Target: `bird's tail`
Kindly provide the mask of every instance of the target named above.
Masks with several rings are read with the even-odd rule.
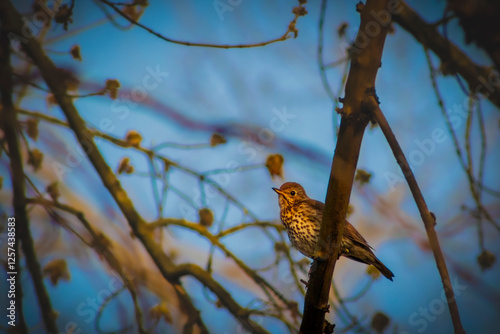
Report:
[[[380,273],[390,280],[393,281],[394,274],[377,258],[375,256],[375,258],[372,264],[378,269]]]

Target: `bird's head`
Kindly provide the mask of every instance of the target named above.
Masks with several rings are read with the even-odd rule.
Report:
[[[279,195],[279,202],[280,208],[289,207],[308,198],[307,194],[301,185],[297,183],[293,182],[286,182],[279,188],[271,188]]]

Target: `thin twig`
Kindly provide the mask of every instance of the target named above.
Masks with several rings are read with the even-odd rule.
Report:
[[[87,128],[86,131],[89,135],[104,139],[120,147],[136,150],[146,154],[148,156],[152,156],[160,160],[165,164],[169,166],[174,167],[186,173],[199,178],[203,178],[204,182],[212,186],[223,196],[227,198],[248,216],[254,220],[258,220],[257,214],[250,210],[240,201],[230,194],[216,182],[208,177],[207,177],[188,167],[182,165],[164,156],[155,153],[154,150],[139,146],[132,146],[125,140],[101,132],[95,129]],[[69,124],[56,118],[39,113],[25,110],[20,110],[20,113],[33,116],[58,125],[70,128]]]
[[[484,190],[478,185],[483,183],[484,177],[485,161],[486,157],[487,141],[486,133],[481,105],[481,101],[477,100],[477,110],[481,140],[480,154],[479,163],[478,183],[475,184],[479,199],[481,202],[482,193]],[[482,215],[480,215],[478,221],[478,236],[480,248],[482,252],[485,250],[484,241],[484,235],[483,226]]]
[[[125,290],[125,286],[122,286],[122,287],[118,289],[105,298],[99,307],[97,311],[96,319],[95,324],[95,329],[98,333],[102,334],[106,333],[107,334],[113,334],[123,332],[126,330],[130,330],[132,327],[132,325],[117,331],[105,332],[101,329],[101,325],[100,321],[104,310],[107,305],[122,292]]]
[[[426,58],[429,68],[432,85],[437,98],[439,107],[444,118],[449,133],[450,133],[460,165],[466,174],[468,178],[469,187],[473,198],[479,211],[493,227],[500,230],[500,226],[489,213],[481,202],[481,197],[479,193],[481,189],[487,189],[478,185],[483,183],[482,179],[483,175],[480,170],[480,176],[481,180],[476,180],[474,176],[472,165],[472,160],[470,142],[470,128],[472,117],[471,105],[469,105],[469,114],[467,118],[465,140],[466,150],[466,154],[465,158],[461,150],[457,135],[451,123],[450,117],[447,111],[442,97],[440,92],[431,58],[427,49],[425,49]],[[483,161],[481,169],[484,171],[485,147],[485,134],[481,133],[482,139],[482,151],[480,161]]]
[[[336,284],[335,281],[332,281],[332,290],[339,303],[340,310],[342,310],[345,314],[345,316],[349,319],[350,323],[349,328],[355,328],[357,327],[356,331],[363,332],[368,332],[360,322],[360,319],[354,315],[350,312],[343,297],[341,296]]]
[[[99,0],[103,3],[107,5],[113,9],[117,13],[131,23],[143,29],[161,39],[168,42],[188,46],[202,47],[227,49],[232,48],[245,48],[260,47],[279,42],[284,41],[291,37],[292,32],[291,27],[295,27],[295,23],[300,15],[296,13],[294,19],[290,23],[286,32],[280,37],[270,40],[262,42],[247,44],[239,44],[233,45],[223,44],[197,43],[178,40],[173,39],[165,36],[144,25],[121,11],[116,5],[109,1],[105,0]]]
[[[226,229],[222,231],[217,234],[216,235],[217,238],[222,238],[228,235],[242,230],[249,227],[270,227],[275,229],[279,232],[284,230],[284,226],[281,224],[277,224],[270,222],[261,221],[257,221],[255,222],[247,223],[243,223]]]
[[[229,211],[229,201],[227,200],[226,199],[222,215],[220,221],[218,225],[218,232],[216,236],[221,232]],[[210,272],[212,271],[212,266],[213,256],[216,248],[214,244],[211,244],[210,247],[206,268],[207,271]]]
[[[465,159],[464,159],[456,133],[451,123],[450,117],[445,106],[444,100],[441,95],[437,81],[435,70],[432,61],[431,57],[427,48],[425,48],[425,54],[427,62],[429,68],[430,76],[432,84],[437,100],[441,113],[445,119],[445,123],[450,134],[452,138],[456,153],[459,159],[459,162],[464,170],[467,170]]]
[[[354,302],[361,298],[363,296],[369,291],[375,280],[371,278],[370,278],[368,282],[365,285],[359,292],[352,296],[345,298],[343,298],[343,301],[346,303]]]
[[[442,281],[451,317],[456,334],[465,333],[462,326],[459,312],[445,260],[439,242],[434,226],[436,221],[434,216],[429,210],[414,175],[406,158],[394,134],[377,103],[374,100],[374,105],[378,105],[373,110],[373,114],[376,120],[385,136],[402,171],[406,179],[420,213],[426,230],[429,241]]]

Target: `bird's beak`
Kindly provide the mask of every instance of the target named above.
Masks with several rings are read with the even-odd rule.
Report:
[[[272,189],[277,193],[283,195],[283,193],[279,190],[281,189],[275,188],[273,187]]]

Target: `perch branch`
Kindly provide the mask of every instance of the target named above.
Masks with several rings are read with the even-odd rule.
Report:
[[[338,138],[332,164],[330,178],[325,203],[325,207],[318,242],[316,246],[316,258],[322,261],[316,260],[313,266],[305,299],[304,316],[300,329],[300,333],[324,333],[325,314],[328,310],[329,295],[334,268],[340,253],[340,242],[345,224],[345,220],[364,131],[369,120],[364,103],[369,97],[375,94],[375,78],[381,63],[382,52],[390,21],[379,24],[372,13],[379,13],[388,10],[388,0],[367,0],[366,5],[357,4],[361,17],[360,28],[354,44],[358,49],[352,55],[349,73],[346,84],[344,104]],[[370,27],[375,25],[379,28],[378,33],[374,34]],[[365,38],[369,33],[370,39]]]

